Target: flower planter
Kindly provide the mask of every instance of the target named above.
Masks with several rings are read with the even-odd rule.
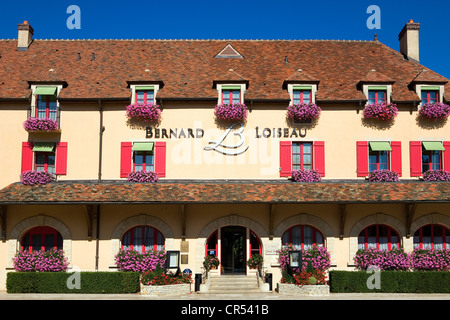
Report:
[[[296,170],[292,171],[291,175],[294,182],[319,182],[321,181],[321,177],[317,170],[311,170],[305,169],[307,170]]]
[[[450,106],[443,103],[442,103],[436,102],[438,103],[429,103],[425,104],[420,108],[419,112],[419,116],[423,118],[424,119],[432,120],[436,121],[442,119],[447,119],[450,114]]]
[[[28,132],[32,133],[47,132],[60,132],[60,129],[58,124],[55,120],[48,118],[28,118],[23,124],[24,129]]]
[[[24,171],[20,176],[20,180],[22,184],[27,185],[43,185],[51,182],[55,180],[55,176],[52,174],[45,171]]]
[[[187,294],[191,293],[191,284],[187,283],[182,283],[184,284],[162,285],[140,285],[140,293],[144,295],[160,296],[177,295]]]
[[[450,181],[450,173],[449,171],[441,170],[428,170],[428,171],[424,173],[423,178],[424,181]]]
[[[301,286],[293,284],[283,283],[277,283],[277,290],[279,294],[292,295],[315,296],[325,296],[330,294],[330,290],[329,285],[305,285]]]
[[[301,104],[290,105],[287,109],[287,117],[292,120],[296,123],[303,124],[310,124],[320,116],[321,110],[316,104],[312,104],[300,103]]]
[[[363,111],[363,115],[364,119],[375,119],[383,121],[391,121],[396,117],[398,113],[398,109],[396,105],[397,104],[387,103],[373,103],[375,104],[370,104],[365,107]]]
[[[241,103],[237,103],[235,104],[222,104],[216,105],[214,113],[217,119],[220,120],[224,121],[233,122],[245,121],[248,113],[248,110],[245,104]]]
[[[161,111],[159,108],[159,105],[151,104],[141,104],[133,103],[135,104],[131,104],[126,107],[126,114],[129,119],[141,120],[145,122],[149,122],[160,121]]]
[[[157,174],[153,172],[149,171],[148,172],[144,171],[135,171],[137,172],[132,172],[128,175],[127,180],[129,182],[137,183],[152,182],[157,182],[159,178]]]
[[[389,170],[384,169],[382,170],[376,170],[369,173],[368,181],[371,182],[395,182],[399,181],[399,176],[397,172]]]

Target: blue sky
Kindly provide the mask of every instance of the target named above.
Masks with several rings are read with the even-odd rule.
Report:
[[[264,0],[229,0],[225,1],[195,0],[186,1],[176,0],[149,0],[145,1],[131,0],[124,1],[84,0],[33,1],[29,0],[20,1],[3,1],[0,5],[0,39],[15,39],[17,35],[17,24],[25,20],[29,21],[35,31],[34,38],[39,39],[326,39],[349,40],[372,40],[376,31],[380,41],[395,50],[399,50],[398,35],[405,23],[412,19],[421,24],[420,37],[420,63],[450,79],[450,64],[448,60],[450,49],[449,32],[450,0],[354,0],[346,1]],[[366,24],[371,15],[366,9],[371,5],[377,5],[381,11],[381,29],[369,29]],[[81,29],[69,29],[66,24],[72,13],[65,12],[70,5],[77,5],[81,11],[80,19]]]

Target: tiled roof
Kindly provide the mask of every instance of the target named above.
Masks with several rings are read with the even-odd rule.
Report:
[[[12,184],[0,191],[0,205],[13,204],[95,204],[101,203],[120,204],[143,203],[268,203],[410,203],[417,202],[450,203],[450,182],[410,182],[370,183],[366,181],[331,181],[316,183],[297,183],[286,181],[192,181],[177,182],[166,181],[155,183],[132,184],[123,181],[97,182],[87,182],[75,181],[73,182],[56,182],[40,186],[28,186],[17,183]]]
[[[427,80],[447,81],[447,79],[413,61],[406,60],[400,53],[377,41],[287,40],[39,40],[35,39],[26,51],[17,51],[17,40],[0,40],[0,99],[28,99],[30,94],[29,81],[64,81],[67,85],[60,94],[60,99],[129,99],[131,93],[126,82],[137,81],[161,81],[165,84],[158,94],[158,98],[200,98],[217,99],[217,90],[213,88],[213,80],[224,80],[230,69],[242,79],[249,81],[245,99],[263,99],[288,100],[288,94],[282,87],[284,81],[293,77],[299,69],[303,70],[309,79],[318,79],[317,101],[352,101],[366,99],[356,85],[373,69],[393,81],[393,101],[420,101],[409,85],[425,69]],[[229,44],[244,58],[215,58]],[[450,84],[446,84],[446,100],[450,100]]]

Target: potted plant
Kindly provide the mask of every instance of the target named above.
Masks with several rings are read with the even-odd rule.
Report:
[[[225,121],[236,122],[241,121],[245,121],[248,113],[248,109],[245,104],[241,103],[235,103],[231,104],[219,104],[215,106],[215,110],[214,113],[217,119]]]
[[[450,106],[446,104],[438,102],[434,103],[427,103],[422,106],[419,111],[419,114],[422,118],[427,119],[435,120],[436,121],[440,119],[447,119],[450,114]]]
[[[219,259],[215,256],[209,255],[207,255],[204,260],[203,265],[208,273],[211,269],[217,269],[220,263]]]
[[[159,105],[154,104],[150,103],[150,104],[133,103],[126,107],[126,116],[130,119],[142,120],[146,122],[155,121],[159,121],[161,114],[161,110],[159,109]]]
[[[256,269],[263,263],[263,259],[262,255],[258,254],[252,254],[250,258],[247,260],[247,264],[250,268],[251,269]]]
[[[300,104],[295,104],[288,106],[287,111],[287,117],[296,122],[305,123],[309,123],[315,120],[319,117],[322,109],[313,103],[298,103]]]
[[[367,105],[363,110],[363,117],[366,119],[375,119],[385,121],[391,121],[396,117],[398,113],[398,109],[396,105],[397,104],[383,102],[381,103],[375,103]]]

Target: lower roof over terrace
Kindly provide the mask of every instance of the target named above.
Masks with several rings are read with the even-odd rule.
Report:
[[[333,203],[337,204],[356,203],[366,204],[377,203],[450,203],[450,182],[426,182],[417,180],[394,182],[370,182],[363,180],[329,180],[321,182],[305,183],[300,183],[289,181],[257,180],[162,180],[156,183],[130,183],[124,180],[116,181],[79,181],[62,181],[41,185],[30,186],[19,183],[14,183],[0,190],[0,205],[61,204],[153,204],[162,203],[171,204],[208,203],[212,204],[229,203],[289,203],[293,204],[318,203]]]

